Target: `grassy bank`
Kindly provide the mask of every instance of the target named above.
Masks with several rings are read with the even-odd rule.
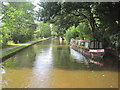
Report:
[[[17,45],[20,45],[16,47],[8,50],[4,52],[1,52],[0,54],[0,58],[2,58],[2,59],[7,56],[12,55],[14,53],[19,51],[23,49],[36,43],[42,41],[49,39],[50,38],[43,38],[45,39],[41,39],[29,42],[24,44],[25,43],[19,44]],[[14,46],[15,46],[15,45],[14,44]]]

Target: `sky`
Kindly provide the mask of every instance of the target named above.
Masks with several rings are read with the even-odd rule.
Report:
[[[41,0],[35,0],[32,2],[36,7],[33,9],[36,11],[38,11],[40,7],[41,6],[37,5],[40,1]]]
[[[40,7],[41,6],[37,5],[41,0],[26,0],[32,2],[36,7],[33,9],[36,11],[38,11]],[[4,5],[9,3],[7,3],[7,2],[3,2]],[[18,0],[18,1],[19,1],[20,0]]]

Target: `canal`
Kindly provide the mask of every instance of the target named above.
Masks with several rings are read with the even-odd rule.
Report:
[[[52,40],[47,40],[34,45],[27,48],[21,51],[15,55],[8,59],[3,63],[4,68],[3,66],[4,71],[2,75],[2,87],[5,88],[118,88],[118,73],[116,70],[112,70],[109,68],[101,69],[90,69],[86,60],[84,56],[83,56],[77,52],[71,49],[69,45],[67,45],[63,42],[57,39],[50,39]]]

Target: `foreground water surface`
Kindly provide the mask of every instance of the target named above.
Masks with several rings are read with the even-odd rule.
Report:
[[[2,81],[0,81],[1,84],[2,82],[2,87],[5,88],[118,88],[118,74],[117,70],[112,70],[111,68],[99,69],[89,69],[85,57],[83,56],[79,53],[70,48],[70,46],[65,44],[59,40],[57,39],[52,39],[50,40],[44,41],[27,48],[8,59],[3,63],[3,66],[4,72],[2,75]]]

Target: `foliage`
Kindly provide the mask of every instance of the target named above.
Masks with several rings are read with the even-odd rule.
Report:
[[[58,32],[57,26],[53,25],[55,24],[50,24],[51,30],[51,35],[53,36],[57,36],[58,35],[57,32],[58,34],[57,30]]]
[[[40,22],[36,25],[38,25],[37,30],[35,32],[35,37],[37,38],[44,37],[47,38],[45,37],[50,37],[51,35],[51,29],[49,24],[47,23]]]
[[[42,3],[40,3],[40,6],[43,8],[38,12],[41,19],[42,21],[46,22],[50,22],[54,24],[58,27],[58,32],[63,33],[59,35],[62,35],[66,33],[67,37],[72,37],[72,34],[69,33],[74,31],[67,29],[73,26],[77,27],[78,25],[79,27],[79,23],[85,23],[86,25],[89,29],[87,31],[84,27],[84,29],[78,29],[83,33],[79,34],[81,35],[87,39],[95,39],[99,41],[102,41],[104,45],[104,47],[108,47],[109,46],[114,48],[118,47],[116,48],[120,47],[118,37],[119,39],[119,33],[120,33],[118,29],[119,29],[120,25],[120,17],[119,19],[120,14],[119,11],[120,13],[119,7],[120,3],[118,2],[88,2],[90,3],[82,2],[45,2]]]
[[[67,42],[70,42],[71,37],[72,38],[81,39],[85,39],[89,40],[93,38],[90,31],[88,27],[85,23],[80,23],[77,27],[73,26],[69,28],[66,32],[65,37]]]
[[[0,28],[0,34],[1,32],[0,36],[1,40],[0,39],[0,44],[6,45],[8,40],[10,36],[9,33],[10,33],[9,29],[5,28],[7,27],[4,27]]]
[[[33,33],[36,28],[36,26],[34,22],[34,19],[33,14],[34,16],[33,9],[34,8],[33,4],[32,4],[28,2],[12,2],[6,5],[3,5],[3,12],[2,12],[4,15],[2,19],[2,24],[3,24],[1,28],[0,29],[2,32],[2,43],[3,45],[6,44],[7,41],[9,40],[13,40],[15,43],[24,42],[31,40],[32,40],[33,36],[34,33]]]
[[[4,38],[0,41],[3,45],[6,44],[8,40],[12,40],[16,43],[21,42],[25,42],[31,40],[35,37],[35,38],[44,37],[48,37],[52,34],[52,35],[61,36],[63,39],[65,35],[67,41],[69,41],[73,36],[74,38],[79,37],[83,37],[86,39],[91,39],[89,40],[95,39],[103,42],[105,48],[108,47],[119,48],[120,46],[120,41],[119,39],[120,35],[120,31],[117,29],[120,28],[120,14],[119,7],[120,3],[118,2],[78,2],[42,2],[39,4],[41,8],[40,9],[37,13],[37,19],[41,22],[36,25],[34,22],[35,19],[34,14],[34,10],[33,12],[34,7],[31,3],[27,2],[23,3],[23,2],[12,2],[6,5],[3,5],[3,9],[2,12],[4,15],[2,19],[2,27],[0,28],[1,32],[0,33],[1,33],[0,37]],[[51,26],[47,23],[51,23],[52,26]],[[38,27],[36,31],[36,29],[37,25]]]
[[[120,41],[116,38],[119,38],[120,37],[120,33],[119,29],[120,25],[119,21],[120,23],[119,12],[120,12],[119,7],[120,3],[116,2],[111,2],[107,3],[95,3],[94,6],[95,9],[93,11],[96,16],[96,17],[100,17],[98,18],[96,18],[97,25],[97,29],[96,34],[97,32],[97,38],[102,39],[100,40],[104,41],[104,46],[110,46],[115,48],[116,46],[116,48],[120,47],[120,45],[118,44]]]
[[[92,26],[91,30],[93,33],[94,35],[94,28],[92,24],[94,24],[93,20],[90,18],[93,18],[92,15],[89,14],[93,14],[89,11],[91,10],[90,5],[93,3],[85,3],[69,2],[63,2],[65,3],[59,2],[44,2],[46,3],[42,3],[39,5],[43,8],[38,12],[41,18],[41,20],[44,20],[42,21],[47,22],[54,23],[58,28],[60,35],[63,36],[63,35],[69,27],[73,26],[77,26],[80,24],[78,23],[87,22],[86,24],[90,24],[91,28]],[[56,8],[57,6],[57,10]]]
[[[66,41],[68,41],[69,42],[71,38],[74,38],[79,37],[80,32],[78,32],[76,28],[73,26],[71,27],[67,30],[65,35]]]

